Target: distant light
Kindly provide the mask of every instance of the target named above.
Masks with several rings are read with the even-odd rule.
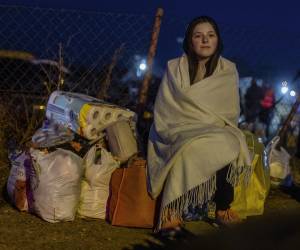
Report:
[[[46,107],[43,105],[34,105],[33,108],[35,110],[45,110]]]
[[[146,70],[147,65],[145,64],[147,63],[142,62],[144,63],[140,63],[139,68],[139,69],[143,71]]]
[[[288,91],[289,90],[287,86],[283,86],[282,88],[281,86],[281,90],[282,94],[286,94]]]
[[[290,91],[290,96],[294,97],[295,95],[296,97],[296,92],[293,90]]]

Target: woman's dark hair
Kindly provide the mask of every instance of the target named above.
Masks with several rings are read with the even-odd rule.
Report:
[[[199,16],[201,17],[194,18],[189,24],[187,28],[185,33],[185,37],[183,43],[183,49],[186,54],[187,54],[189,67],[189,72],[191,84],[192,84],[196,76],[198,68],[198,58],[192,47],[192,39],[194,28],[200,23],[207,23],[211,24],[215,31],[218,39],[218,42],[217,47],[215,52],[211,57],[206,63],[205,65],[206,69],[205,77],[211,76],[217,66],[218,60],[223,49],[223,44],[220,35],[219,29],[216,22],[210,17],[206,16]]]

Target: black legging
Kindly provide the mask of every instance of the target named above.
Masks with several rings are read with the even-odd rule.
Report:
[[[226,178],[228,170],[229,170],[229,165],[228,165],[223,168],[217,171],[216,176],[216,183],[217,191],[216,189],[214,200],[216,204],[216,210],[225,210],[229,208],[230,208],[230,204],[233,200],[234,196],[234,190],[231,184],[227,182]]]

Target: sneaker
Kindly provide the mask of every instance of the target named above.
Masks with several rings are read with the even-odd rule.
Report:
[[[221,225],[226,226],[230,226],[238,224],[242,221],[239,216],[238,213],[229,208],[230,209],[224,210],[217,210],[215,214],[216,216],[216,222]]]

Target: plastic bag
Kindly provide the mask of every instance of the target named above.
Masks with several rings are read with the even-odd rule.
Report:
[[[280,140],[279,136],[275,136],[271,141],[267,147],[269,147],[270,148],[268,161],[270,169],[271,184],[274,186],[278,186],[283,183],[283,182],[287,176],[291,174],[289,163],[291,157],[287,151],[282,147],[280,147],[280,150],[277,150],[276,147]]]
[[[93,146],[87,154],[84,160],[85,170],[85,180],[82,181],[81,186],[81,191],[80,202],[78,210],[78,214],[83,217],[88,217],[92,218],[105,219],[106,212],[106,208],[107,200],[109,196],[109,185],[112,173],[115,169],[119,167],[119,163],[113,159],[112,155],[103,148],[102,148],[97,145]]]
[[[109,194],[109,190],[104,188],[94,187],[90,186],[86,180],[81,181],[81,190],[80,201],[78,209],[78,212],[79,216],[84,217],[99,219],[105,219],[106,213],[106,207],[107,201]]]
[[[119,167],[119,163],[114,159],[110,152],[103,148],[98,145],[94,145],[89,151],[86,156],[84,160],[85,170],[85,178],[90,185],[92,186],[101,187],[105,187],[109,186],[111,175],[114,170]],[[96,155],[100,153],[100,155]]]
[[[24,165],[25,160],[30,159],[30,155],[29,155],[24,152],[19,152],[19,154],[11,156],[10,159],[11,163],[11,167],[10,172],[7,183],[7,188],[8,196],[13,205],[19,210],[22,211],[28,211],[28,205],[26,189],[27,182],[25,166]]]
[[[127,109],[111,104],[105,102],[99,99],[89,96],[81,94],[62,91],[54,91],[49,98],[47,105],[46,114],[47,118],[55,121],[68,127],[75,132],[90,140],[94,140],[101,136],[101,131],[111,124],[119,120],[131,120],[135,117],[135,113]]]
[[[247,131],[243,131],[246,137],[247,144],[249,150],[253,156],[252,163],[252,174],[248,185],[240,184],[234,188],[234,200],[231,205],[231,208],[239,213],[240,218],[245,218],[248,216],[259,215],[263,214],[264,208],[264,204],[270,188],[270,181],[269,168],[264,163],[264,145],[258,141],[257,137],[251,133]]]
[[[49,222],[68,221],[74,220],[80,196],[80,185],[83,172],[82,158],[70,151],[58,149],[55,151],[48,154],[38,150],[32,150],[31,153],[33,159],[33,163],[37,174],[38,183],[37,187],[33,190],[34,204],[34,212],[43,219]]]
[[[60,124],[54,123],[54,121],[49,120],[45,120],[42,127],[36,131],[32,138],[32,141],[35,146],[35,147],[42,148],[57,146],[73,140],[74,139],[74,135],[72,131],[66,127]]]

